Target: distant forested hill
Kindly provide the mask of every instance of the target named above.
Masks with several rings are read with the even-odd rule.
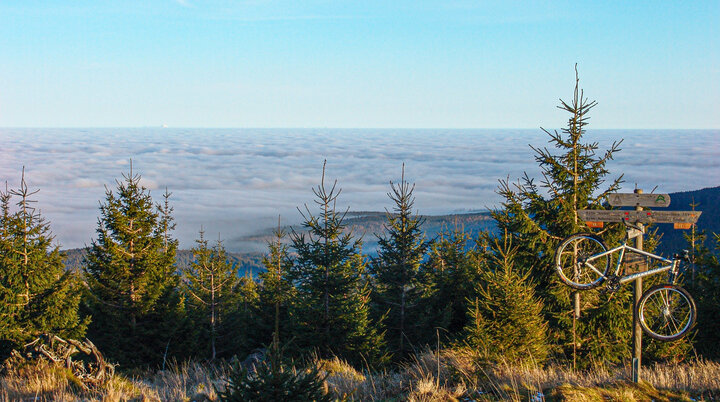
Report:
[[[495,224],[489,212],[479,212],[431,216],[421,216],[425,221],[421,227],[425,233],[426,240],[432,240],[444,231],[460,229],[468,233],[473,237],[477,236],[478,232],[488,230],[495,230]],[[364,253],[372,256],[376,254],[377,244],[377,236],[385,233],[385,224],[387,220],[386,212],[368,211],[350,211],[343,222],[347,225],[347,229],[357,236],[362,237]],[[256,234],[233,239],[234,242],[247,245],[251,249],[264,246],[273,239],[273,230],[269,228]],[[288,232],[295,231],[301,234],[302,228],[298,226],[290,226],[283,228]]]
[[[227,252],[231,262],[238,265],[240,274],[244,274],[249,271],[254,277],[262,268],[261,262],[263,255],[260,253],[237,253]],[[81,264],[86,253],[84,249],[71,249],[61,251],[65,255],[64,260],[65,264],[68,269],[78,270],[81,269]],[[177,250],[176,260],[178,267],[185,267],[189,265],[193,258],[191,250]]]
[[[476,238],[480,231],[494,231],[496,227],[495,223],[489,212],[456,214],[436,216],[423,216],[424,222],[422,228],[425,233],[426,240],[431,240],[437,237],[443,232],[452,231],[456,229],[464,231],[469,234],[472,238]],[[364,251],[368,254],[375,255],[377,247],[377,235],[382,235],[386,232],[384,226],[387,221],[387,216],[385,212],[380,213],[377,212],[373,213],[354,213],[354,216],[349,216],[346,222],[351,229],[356,233],[363,236]]]
[[[437,216],[424,216],[425,222],[423,226],[427,241],[437,237],[441,232],[456,229],[462,229],[473,237],[483,230],[495,230],[495,224],[488,212],[479,212],[475,213],[456,214]],[[383,234],[387,217],[385,212],[348,212],[345,222],[353,233],[363,238],[363,252],[369,255],[376,255],[377,239],[376,234]],[[228,253],[232,261],[238,264],[242,274],[249,270],[254,276],[264,269],[261,263],[264,252],[241,250]],[[273,240],[272,229],[269,228],[252,236],[245,236],[238,239],[240,243],[250,245],[247,250],[267,249],[267,242]],[[85,252],[84,249],[64,250],[66,266],[70,269],[80,269]],[[178,250],[176,261],[179,267],[187,266],[193,259],[191,250]],[[302,232],[302,227],[286,227],[285,229],[289,232],[293,229],[298,232]],[[290,239],[286,237],[286,243]]]
[[[720,233],[720,186],[687,192],[671,193],[671,206],[665,210],[689,210],[691,202],[697,204],[696,209],[703,211],[698,223],[699,230],[706,230],[708,234]],[[422,216],[425,220],[423,228],[427,240],[432,240],[444,231],[462,229],[474,238],[481,231],[493,231],[497,228],[489,212],[480,212],[432,216]],[[385,212],[369,211],[348,212],[345,222],[350,230],[363,239],[363,252],[371,256],[376,255],[377,241],[377,234],[384,235],[387,217]],[[242,274],[249,271],[254,275],[263,270],[261,262],[264,253],[250,250],[266,249],[267,242],[273,239],[272,230],[269,228],[254,235],[238,238],[240,243],[251,245],[247,250],[241,250],[228,253],[232,261],[238,265]],[[662,224],[657,226],[662,238],[659,252],[666,256],[688,247],[682,235],[689,230],[675,230],[670,224]],[[64,250],[66,266],[72,269],[79,269],[84,255],[84,249]],[[179,267],[187,266],[192,260],[192,253],[188,250],[178,250],[177,261]],[[288,232],[292,229],[298,232],[302,231],[302,227],[285,227]]]
[[[702,212],[697,224],[698,230],[706,230],[709,238],[712,238],[712,233],[716,233],[720,234],[720,186],[685,192],[670,193],[671,201],[669,208],[661,208],[664,210],[691,210],[691,204],[697,204],[696,209]],[[669,255],[689,247],[683,237],[684,232],[689,234],[690,230],[675,230],[671,224],[662,224],[658,226],[658,233],[662,233],[660,252]]]

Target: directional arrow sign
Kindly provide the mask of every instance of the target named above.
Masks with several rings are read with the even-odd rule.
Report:
[[[653,223],[696,223],[702,211],[632,211],[610,210],[578,210],[579,217],[585,221],[598,222],[617,222],[642,223],[646,224]]]
[[[668,207],[670,204],[670,198],[669,194],[648,194],[626,193],[615,193],[607,196],[608,201],[611,206],[619,207],[624,206],[658,207]]]

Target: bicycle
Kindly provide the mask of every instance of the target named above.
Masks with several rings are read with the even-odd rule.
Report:
[[[689,260],[688,252],[684,249],[684,256],[675,253],[672,260],[627,245],[628,240],[642,235],[643,231],[640,227],[625,222],[628,227],[626,240],[615,248],[608,249],[600,237],[592,233],[579,233],[571,235],[562,241],[557,249],[555,257],[556,270],[563,283],[577,290],[587,290],[595,288],[607,281],[610,291],[617,290],[621,284],[654,274],[669,271],[668,283],[653,286],[644,292],[636,308],[636,313],[643,331],[652,338],[664,341],[676,340],[687,334],[694,325],[697,317],[695,302],[687,290],[676,284],[681,259]],[[627,275],[623,273],[619,275],[626,251],[637,253],[647,258],[661,262],[661,266],[650,270]],[[610,274],[611,256],[619,252],[614,272]]]

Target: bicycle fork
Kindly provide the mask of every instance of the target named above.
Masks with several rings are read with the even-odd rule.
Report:
[[[668,272],[668,282],[674,286],[678,276],[679,266],[678,260],[673,260],[671,269]]]

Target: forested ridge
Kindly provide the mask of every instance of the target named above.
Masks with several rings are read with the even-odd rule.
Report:
[[[87,249],[67,253],[67,263],[79,269],[66,269],[47,222],[42,218],[22,175],[20,188],[0,190],[0,359],[46,332],[77,339],[86,337],[123,370],[163,367],[167,361],[243,359],[256,349],[267,351],[269,365],[257,373],[283,379],[280,385],[319,392],[312,398],[322,400],[322,389],[315,389],[317,371],[283,378],[288,360],[300,364],[309,356],[330,359],[337,357],[360,369],[380,370],[408,361],[425,349],[442,346],[471,351],[478,364],[544,364],[554,360],[575,369],[626,364],[631,355],[632,293],[627,285],[608,295],[600,290],[576,291],[559,282],[554,267],[554,252],[559,243],[572,233],[592,231],[576,216],[579,209],[610,209],[605,196],[618,191],[623,177],[609,177],[608,166],[622,145],[620,137],[601,145],[583,141],[589,113],[596,104],[587,100],[576,85],[572,99],[559,105],[568,115],[568,126],[559,131],[546,131],[548,144],[532,144],[542,176],[500,179],[497,191],[504,201],[493,212],[454,217],[473,225],[447,225],[447,221],[416,215],[412,167],[398,166],[398,177],[389,181],[387,213],[350,215],[343,205],[341,183],[322,167],[317,184],[298,205],[303,223],[298,227],[286,227],[280,221],[273,233],[262,237],[269,249],[262,255],[232,255],[220,240],[208,240],[201,230],[191,251],[179,251],[173,233],[172,188],[157,197],[140,184],[141,175],[131,169],[123,174],[101,200],[96,234]],[[700,227],[684,243],[692,252],[695,274],[681,278],[697,302],[698,322],[691,335],[670,343],[648,339],[643,348],[646,362],[680,362],[696,354],[712,359],[719,357],[717,338],[720,307],[720,235]],[[238,367],[224,396],[241,395],[246,379],[258,380]],[[607,244],[618,244],[626,234],[624,226],[608,225],[599,232]],[[657,250],[664,239],[650,230],[644,249]],[[645,281],[646,288],[664,279],[658,276]],[[360,218],[370,233],[358,233]],[[673,196],[673,205],[680,208],[683,198]],[[373,254],[365,252],[366,244],[373,243]],[[246,269],[260,263],[262,270]]]
[[[242,253],[234,252],[227,252],[227,256],[230,263],[236,265],[239,272],[243,274],[249,271],[255,277],[263,269],[262,260],[264,253],[246,252]],[[82,271],[84,260],[88,249],[80,248],[74,249],[66,249],[60,251],[66,269],[77,271]],[[195,255],[193,251],[188,249],[177,250],[175,257],[176,266],[181,269],[190,265],[195,259]]]
[[[421,229],[427,239],[437,238],[445,231],[452,228],[460,228],[474,238],[482,231],[497,231],[496,222],[492,219],[491,212],[460,212],[455,214],[443,215],[420,215],[424,222]],[[720,204],[720,186],[684,192],[670,193],[672,202],[668,210],[690,210],[693,204],[703,213],[697,223],[696,230],[711,233],[720,233],[720,211],[712,206]],[[387,232],[386,226],[387,212],[373,211],[349,211],[346,218],[347,230],[363,235],[363,250],[370,255],[375,255],[377,247],[377,235]],[[658,234],[662,239],[658,246],[658,251],[666,257],[689,246],[684,237],[685,231],[672,229],[672,225],[657,225]],[[244,273],[250,269],[254,277],[264,269],[262,263],[263,253],[246,251],[228,251],[227,255],[232,263],[238,264],[239,272]],[[66,268],[80,270],[85,252],[84,248],[60,250]],[[273,228],[268,228],[252,235],[244,236],[239,240],[266,245],[273,237]],[[195,257],[190,249],[179,249],[176,254],[177,267],[188,266]],[[294,229],[288,225],[285,230]]]

